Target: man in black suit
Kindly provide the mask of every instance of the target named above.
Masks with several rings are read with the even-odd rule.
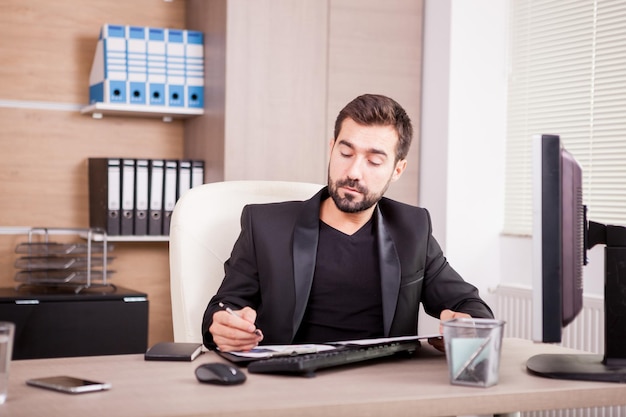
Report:
[[[223,351],[248,350],[260,344],[320,343],[341,340],[416,335],[420,301],[427,313],[443,321],[457,317],[493,317],[491,310],[480,297],[476,288],[465,281],[448,263],[432,234],[430,217],[426,209],[404,204],[382,197],[390,183],[400,178],[407,165],[406,157],[411,143],[413,131],[410,119],[399,104],[385,96],[367,94],[357,97],[338,114],[330,147],[328,185],[309,200],[245,206],[241,219],[241,233],[225,266],[225,279],[205,311],[202,330],[205,346]],[[442,350],[441,340],[431,342]],[[223,307],[230,307],[236,314],[229,314]]]

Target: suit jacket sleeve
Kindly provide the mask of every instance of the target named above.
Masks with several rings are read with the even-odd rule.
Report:
[[[245,206],[241,216],[241,232],[233,247],[230,257],[224,264],[225,276],[219,289],[208,305],[203,318],[202,328],[203,340],[207,347],[214,348],[212,336],[208,330],[212,322],[213,314],[220,309],[219,305],[220,301],[234,310],[249,306],[257,311],[256,325],[263,331],[265,344],[287,344],[291,342],[293,331],[293,322],[295,301],[294,272],[292,248],[294,225],[304,203],[295,201],[271,204],[256,204]],[[318,208],[311,211],[317,213]]]
[[[428,214],[428,224],[429,228],[422,303],[426,312],[433,317],[439,318],[440,313],[445,309],[466,313],[477,318],[493,318],[493,312],[480,296],[477,288],[464,280],[450,265],[444,255],[440,246],[431,233],[432,225]]]
[[[251,217],[249,213],[249,206],[245,206],[242,212],[241,221],[241,232],[234,246],[230,258],[224,263],[225,277],[217,293],[210,301],[204,313],[202,325],[203,342],[207,347],[212,349],[216,347],[211,334],[208,329],[212,323],[213,314],[222,308],[218,305],[221,301],[235,310],[239,309],[245,306],[256,306],[258,302],[259,287],[258,274],[256,267],[255,253],[251,230]]]

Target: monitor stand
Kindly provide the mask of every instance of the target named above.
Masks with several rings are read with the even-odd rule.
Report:
[[[597,243],[605,243],[605,289],[604,300],[605,322],[605,354],[540,354],[529,358],[526,364],[528,371],[533,374],[549,378],[626,383],[626,228],[619,226],[605,226],[590,222],[588,249]]]
[[[550,378],[561,379],[594,381],[615,382],[626,383],[626,366],[612,366],[603,364],[603,355],[595,354],[540,354],[529,358],[526,365],[529,372],[536,375]]]

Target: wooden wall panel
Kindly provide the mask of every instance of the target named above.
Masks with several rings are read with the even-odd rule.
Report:
[[[187,0],[187,15],[186,19],[188,29],[203,31],[205,35],[204,51],[205,55],[205,114],[187,121],[185,128],[185,157],[192,159],[205,159],[205,182],[211,182],[224,181],[224,171],[225,157],[224,153],[225,141],[224,133],[225,129],[226,57],[227,15],[227,0]]]
[[[358,95],[365,93],[376,93],[390,96],[401,104],[412,119],[414,130],[414,138],[408,158],[407,168],[401,179],[392,185],[386,195],[411,204],[418,204],[419,142],[421,103],[421,75],[423,8],[423,0],[330,0],[330,10],[328,60],[328,125],[332,131],[336,116],[343,106]]]
[[[3,0],[0,22],[0,147],[0,226],[88,227],[87,157],[114,157],[181,158],[183,154],[184,121],[164,123],[158,119],[107,117],[97,121],[77,110],[88,102],[88,79],[100,29],[104,23],[181,28],[185,27],[185,1],[127,0]],[[115,245],[113,267],[117,272],[111,279],[115,284],[147,292],[150,300],[149,343],[173,339],[169,290],[169,264],[167,242],[157,243],[121,243]],[[24,236],[0,235],[0,286],[14,286],[14,247]]]
[[[324,159],[328,138],[325,123],[326,101],[328,2],[320,0],[256,0],[229,0],[228,7],[225,144],[225,179],[255,179],[324,182],[326,174]]]

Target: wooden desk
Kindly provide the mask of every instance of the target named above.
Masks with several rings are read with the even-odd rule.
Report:
[[[193,362],[145,362],[142,355],[126,355],[14,361],[11,366],[10,384],[7,402],[0,406],[0,416],[91,416],[204,416],[221,415],[266,417],[295,416],[448,416],[472,414],[489,414],[548,409],[576,408],[626,404],[626,384],[554,380],[535,377],[526,373],[525,360],[533,354],[571,351],[557,346],[538,345],[520,339],[506,339],[503,348],[499,384],[489,388],[450,386],[445,356],[425,347],[415,358],[321,371],[313,378],[251,374],[244,385],[226,387],[201,384],[196,381],[193,370],[202,363],[223,360],[213,353],[203,354]],[[68,395],[24,385],[28,378],[64,374],[111,382],[113,387],[110,391],[77,395]]]

